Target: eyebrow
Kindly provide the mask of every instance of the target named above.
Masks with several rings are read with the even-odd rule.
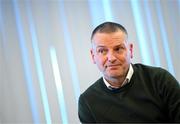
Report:
[[[118,47],[124,45],[126,45],[122,43],[120,44],[119,44],[115,46],[113,46],[113,48]],[[97,48],[105,47],[107,46],[99,45],[97,46],[95,47]]]
[[[105,47],[107,46],[99,45],[95,47],[97,48],[101,47]]]

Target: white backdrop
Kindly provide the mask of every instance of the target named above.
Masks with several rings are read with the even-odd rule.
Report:
[[[129,41],[132,41],[134,45],[134,54],[133,63],[142,63],[155,66],[160,66],[168,70],[180,81],[180,72],[179,61],[180,56],[179,52],[180,46],[180,0],[63,0],[0,0],[0,101],[0,123],[79,123],[77,112],[77,101],[80,94],[89,86],[101,76],[95,65],[91,61],[89,49],[90,49],[90,36],[92,31],[96,26],[105,21],[114,21],[123,25],[127,28],[129,35]]]

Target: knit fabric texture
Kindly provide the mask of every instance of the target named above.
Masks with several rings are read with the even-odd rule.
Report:
[[[89,87],[85,92],[81,94],[79,98],[78,109],[79,118],[82,123],[107,123],[130,122],[180,122],[180,86],[177,80],[167,71],[161,68],[148,66],[140,64],[133,64],[134,73],[129,83],[118,89],[112,90],[108,89],[104,83],[102,77]]]

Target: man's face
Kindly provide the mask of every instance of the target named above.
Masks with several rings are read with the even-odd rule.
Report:
[[[97,65],[99,69],[103,74],[106,79],[117,78],[125,78],[129,68],[130,62],[131,64],[130,60],[132,57],[132,52],[133,46],[132,44],[128,44],[126,40],[127,40],[127,38],[126,34],[119,30],[119,31],[111,33],[99,33],[99,32],[95,34],[92,40],[92,44],[91,55],[94,63],[97,64]]]

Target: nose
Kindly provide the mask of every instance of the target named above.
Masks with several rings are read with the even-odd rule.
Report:
[[[112,62],[116,61],[116,58],[113,52],[109,52],[107,56],[109,62],[114,63]]]

